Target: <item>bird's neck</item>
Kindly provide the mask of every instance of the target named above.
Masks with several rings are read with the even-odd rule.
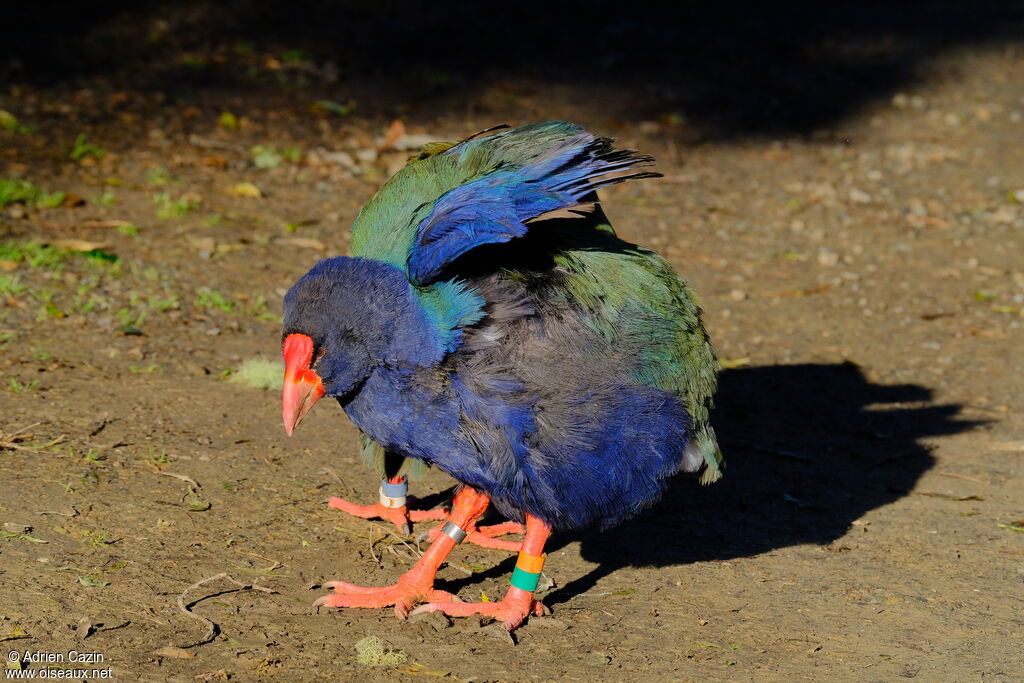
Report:
[[[404,366],[382,366],[375,369],[358,392],[343,406],[348,416],[359,429],[388,450],[413,458],[429,461],[439,452],[444,452],[443,444],[457,432],[460,412],[448,392],[439,391],[442,379],[435,370]]]

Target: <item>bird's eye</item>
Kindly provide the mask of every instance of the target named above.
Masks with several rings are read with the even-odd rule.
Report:
[[[314,355],[313,359],[310,364],[310,367],[313,367],[319,360],[323,358],[326,353],[326,347],[321,346],[314,349]]]

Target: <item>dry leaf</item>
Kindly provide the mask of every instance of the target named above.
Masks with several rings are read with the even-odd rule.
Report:
[[[201,237],[189,236],[188,241],[193,247],[202,252],[213,253],[216,248],[216,240],[212,237]]]
[[[73,193],[67,193],[60,205],[63,208],[72,208],[82,206],[86,204],[86,200],[82,197]]]
[[[84,221],[81,225],[82,228],[119,228],[134,225],[128,221],[116,219],[112,219],[110,220],[98,220]]]
[[[79,639],[83,640],[93,633],[95,629],[91,621],[88,617],[82,617],[77,624],[76,633]]]
[[[67,239],[49,240],[48,245],[72,251],[81,252],[87,252],[107,248],[106,244],[71,238]]]
[[[406,129],[403,121],[399,119],[395,119],[390,125],[385,135],[382,146],[384,148],[391,148],[397,140],[405,135],[406,135]]]
[[[292,237],[290,238],[283,238],[276,241],[280,244],[283,244],[319,250],[327,250],[327,245],[321,241],[313,238]]]
[[[195,655],[191,652],[182,648],[171,646],[165,646],[154,651],[153,654],[162,657],[184,659],[193,658]]]
[[[229,193],[241,197],[261,198],[263,195],[260,189],[252,183],[242,182],[234,185],[229,188]]]

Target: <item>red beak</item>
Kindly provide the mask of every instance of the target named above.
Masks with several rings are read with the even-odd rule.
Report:
[[[291,334],[284,339],[283,354],[285,365],[284,384],[282,394],[282,415],[286,432],[289,436],[313,406],[325,393],[321,378],[310,368],[313,350],[313,341],[309,336],[301,334]]]

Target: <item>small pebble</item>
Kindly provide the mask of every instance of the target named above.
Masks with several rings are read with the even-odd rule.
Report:
[[[826,248],[821,248],[818,253],[817,259],[820,265],[827,267],[835,266],[839,260],[839,255],[836,253],[831,251]]]
[[[480,633],[486,636],[510,645],[515,646],[516,642],[512,635],[501,623],[496,622],[480,629]]]
[[[372,163],[377,160],[378,154],[376,150],[372,148],[366,148],[357,151],[355,155],[357,160],[365,164]]]
[[[345,151],[339,151],[337,152],[331,152],[323,154],[323,159],[326,161],[337,164],[347,169],[351,170],[355,169],[357,165],[355,160],[352,155]]]
[[[452,627],[452,621],[446,615],[439,611],[419,613],[409,617],[408,622],[413,623],[422,622],[426,624],[436,631],[440,631]]]
[[[570,627],[564,622],[552,617],[535,617],[530,620],[529,625],[533,627],[548,628],[552,628],[560,630],[566,630]]]
[[[867,193],[857,188],[851,188],[849,191],[849,196],[850,200],[856,203],[870,203],[872,200],[871,196]]]

